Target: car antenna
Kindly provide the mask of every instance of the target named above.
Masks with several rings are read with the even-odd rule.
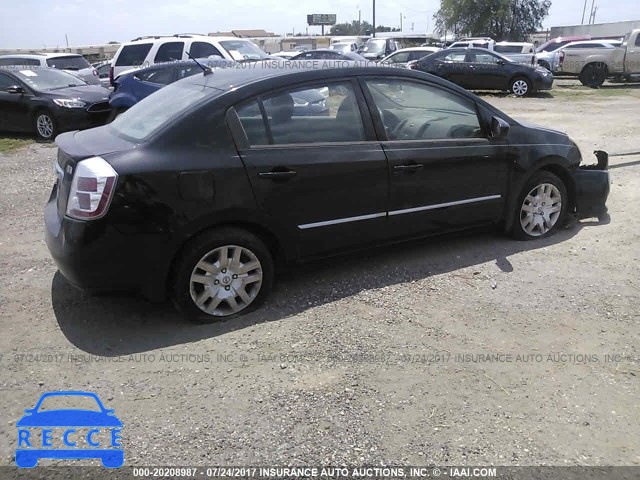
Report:
[[[210,67],[206,67],[196,60],[196,58],[192,56],[189,52],[185,52],[189,57],[191,59],[203,70],[204,74],[205,75],[213,73],[213,71]]]

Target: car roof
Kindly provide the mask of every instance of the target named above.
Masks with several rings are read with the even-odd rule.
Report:
[[[610,41],[609,41],[601,40],[583,40],[579,41],[574,41],[567,44],[560,48],[565,48],[571,45],[580,45],[596,43],[600,44],[609,45],[610,45]],[[611,41],[615,41],[616,40],[611,40]]]
[[[528,42],[518,42],[504,41],[500,41],[502,42],[497,42],[496,45],[500,45],[519,46],[528,46],[533,45],[532,43]]]
[[[409,47],[405,48],[397,49],[394,53],[406,51],[426,51],[432,49],[436,49],[440,50],[440,48],[435,46],[426,46],[422,47]]]
[[[151,36],[139,37],[128,42],[125,42],[121,45],[129,45],[143,43],[162,43],[187,39],[199,41],[205,41],[215,43],[222,41],[250,41],[250,40],[237,37],[225,36],[212,36],[192,34],[185,34],[181,35]]]
[[[0,58],[19,58],[38,59],[42,59],[63,57],[67,57],[71,56],[76,57],[82,57],[81,54],[65,52],[60,52],[56,53],[40,53],[18,54],[14,54],[0,55]]]

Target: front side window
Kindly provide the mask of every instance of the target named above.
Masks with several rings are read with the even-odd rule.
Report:
[[[379,111],[388,140],[438,140],[443,139],[474,138],[483,137],[474,102],[442,88],[409,80],[397,79],[376,79],[365,81]]]
[[[184,42],[169,42],[161,45],[159,48],[154,60],[156,62],[165,62],[172,61],[181,60],[182,58],[184,47]]]
[[[477,52],[469,51],[468,61],[472,63],[492,64],[496,64],[499,62],[500,58],[490,54],[491,53]]]
[[[14,80],[8,75],[4,74],[0,72],[0,92],[3,92],[8,88],[12,86],[17,85],[20,83]]]
[[[223,56],[218,49],[211,44],[206,42],[193,42],[190,47],[190,55],[195,58],[205,58],[213,55],[222,57]]]
[[[331,142],[350,142],[366,140],[363,123],[356,97],[351,84],[347,82],[341,82],[287,90],[242,104],[236,110],[251,145],[307,144]]]

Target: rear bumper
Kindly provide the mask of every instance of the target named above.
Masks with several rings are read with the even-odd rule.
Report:
[[[71,284],[80,289],[90,292],[137,292],[153,301],[162,301],[165,297],[165,281],[169,266],[169,255],[165,248],[166,238],[157,235],[127,234],[119,231],[103,219],[84,221],[60,216],[57,209],[57,186],[54,186],[51,196],[44,210],[45,240],[50,253],[60,272]]]
[[[608,169],[608,153],[599,150],[594,152],[598,160],[598,165],[581,166],[572,173],[575,187],[575,205],[578,218],[598,217],[607,213],[606,201],[610,191],[610,181]]]

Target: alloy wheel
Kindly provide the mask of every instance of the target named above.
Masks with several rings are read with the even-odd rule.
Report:
[[[36,124],[38,132],[43,138],[49,138],[52,136],[54,128],[52,119],[46,114],[40,114],[37,118]]]
[[[518,96],[523,96],[527,93],[528,89],[529,88],[527,83],[525,80],[519,79],[514,82],[512,88],[513,93]]]
[[[550,231],[557,222],[561,214],[562,208],[562,197],[560,191],[555,185],[548,183],[544,183],[533,188],[525,198],[521,207],[520,216],[520,223],[524,232],[533,237],[538,237],[544,235]]]
[[[191,298],[198,308],[209,315],[220,317],[228,316],[237,313],[246,308],[255,300],[260,290],[263,279],[262,267],[256,255],[249,249],[235,245],[227,245],[215,249],[205,254],[196,265],[190,277],[190,292]]]

